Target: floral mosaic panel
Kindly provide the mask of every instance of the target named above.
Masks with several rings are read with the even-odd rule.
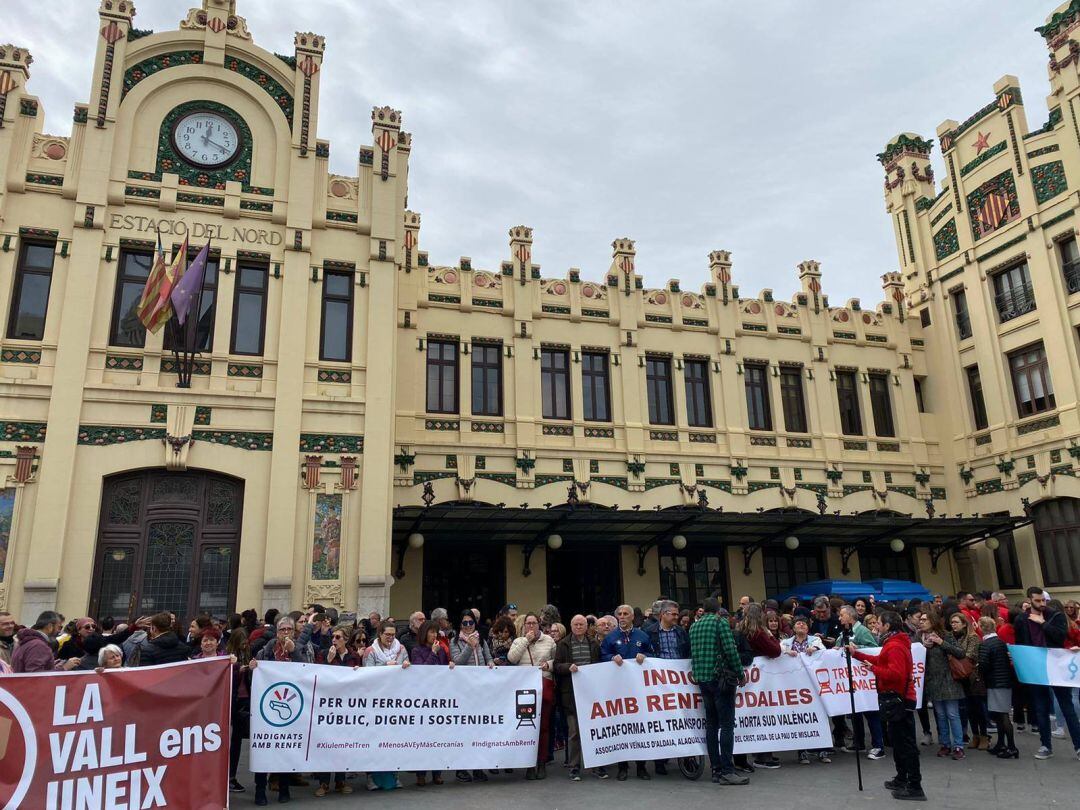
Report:
[[[936,260],[941,261],[959,250],[958,235],[955,218],[952,218],[940,229],[934,234],[933,238]]]
[[[1068,190],[1063,161],[1054,161],[1031,167],[1030,172],[1036,200],[1037,203],[1041,204]]]
[[[332,580],[340,578],[340,548],[341,540],[342,494],[318,494],[316,500],[312,554],[312,569],[311,574],[313,580]]]

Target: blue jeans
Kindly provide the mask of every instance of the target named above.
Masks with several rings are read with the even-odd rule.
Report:
[[[964,747],[962,726],[960,719],[960,699],[944,700],[934,699],[933,705],[938,728],[939,740],[942,746],[952,749]]]
[[[1075,750],[1080,750],[1080,724],[1072,698],[1071,690],[1067,687],[1052,687],[1029,685],[1029,693],[1032,699],[1035,719],[1038,727],[1041,746],[1052,749],[1050,710],[1053,696],[1057,699]]]
[[[724,689],[716,680],[699,683],[704,702],[706,719],[705,737],[712,771],[724,774],[734,774],[733,750],[734,746],[735,707],[735,689]]]
[[[871,712],[857,713],[854,717],[854,726],[853,733],[856,746],[861,750],[865,750],[865,730],[863,724],[864,717],[870,729],[871,743],[870,748],[880,749],[884,748],[881,718],[879,711],[869,711]]]

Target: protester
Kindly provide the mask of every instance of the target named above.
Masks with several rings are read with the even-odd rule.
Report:
[[[413,648],[418,642],[418,638],[417,634],[421,625],[426,621],[425,614],[421,611],[416,611],[410,615],[407,629],[401,634],[400,643],[404,645],[407,652],[410,654]]]
[[[259,660],[288,661],[300,663],[314,663],[314,653],[311,643],[301,644],[297,643],[295,622],[291,617],[287,616],[279,619],[277,623],[275,640],[263,646],[255,658]]]
[[[865,750],[865,726],[870,728],[871,744],[867,754],[868,759],[877,760],[885,758],[883,732],[879,711],[857,712],[853,717],[853,746],[846,746],[840,749],[847,753],[857,753],[861,750]],[[858,612],[853,606],[845,605],[837,612],[842,634],[837,647],[845,647],[852,643],[857,648],[878,647],[878,641],[870,631],[859,621]]]
[[[632,607],[624,604],[619,606],[614,613],[618,627],[603,638],[600,648],[600,658],[602,662],[612,661],[621,667],[626,660],[633,660],[640,665],[646,657],[654,654],[648,634],[634,625],[635,615]],[[638,760],[635,764],[637,779],[650,780],[651,776],[648,772],[645,762]],[[616,779],[624,782],[628,777],[628,763],[624,760],[618,764]]]
[[[41,613],[32,628],[25,628],[19,631],[16,637],[17,643],[12,655],[12,670],[16,673],[43,672],[74,669],[81,663],[81,657],[71,657],[63,661],[55,660],[52,643],[63,627],[63,616],[53,611],[46,611]]]
[[[403,643],[396,638],[396,628],[391,621],[383,621],[379,626],[376,638],[369,648],[363,662],[363,666],[388,666],[399,665],[406,669],[410,663],[409,655]]]
[[[1029,609],[1016,619],[1014,626],[1017,644],[1050,648],[1064,648],[1068,638],[1068,624],[1066,614],[1049,610],[1045,593],[1037,585],[1027,588],[1027,598],[1030,604]],[[1076,755],[1080,759],[1080,724],[1070,691],[1067,687],[1032,685],[1027,685],[1027,692],[1030,696],[1041,745],[1034,755],[1036,759],[1046,760],[1053,756],[1050,716],[1050,709],[1054,696],[1058,700]]]
[[[989,753],[1003,759],[1018,758],[1019,754],[1015,744],[1014,731],[1010,715],[1012,704],[1013,672],[1006,644],[998,637],[996,620],[985,616],[980,618],[980,628],[983,634],[978,651],[979,671],[986,686],[986,696],[988,711],[998,730],[998,738],[996,744],[988,749]]]
[[[840,634],[840,626],[838,617],[833,613],[831,603],[827,597],[821,596],[814,599],[814,607],[810,627],[810,633],[819,637],[827,648],[832,648]]]
[[[222,633],[218,628],[211,626],[202,630],[198,638],[199,647],[199,651],[191,656],[192,660],[217,657],[224,654],[223,650],[219,649]]]
[[[746,682],[746,675],[728,622],[719,618],[720,602],[714,597],[708,597],[703,601],[701,617],[691,625],[690,633],[692,674],[699,686],[703,700],[706,718],[705,736],[713,783],[724,785],[747,785],[749,778],[735,772],[733,757],[735,716],[735,699],[737,688]]]
[[[321,663],[337,666],[344,666],[357,668],[363,665],[363,651],[366,647],[361,639],[359,643],[348,626],[338,625],[330,632],[330,646],[322,657]],[[355,631],[363,634],[362,626]],[[361,650],[357,651],[358,646]]]
[[[17,631],[17,626],[13,615],[5,611],[0,611],[0,660],[10,666],[12,662],[12,655],[15,644],[15,635]]]
[[[231,722],[229,744],[229,788],[231,792],[245,792],[245,787],[236,780],[240,755],[244,740],[250,736],[250,713],[251,671],[249,666],[251,659],[249,636],[244,626],[232,630],[226,643],[225,653],[232,658],[231,685]]]
[[[949,617],[949,625],[956,643],[964,650],[966,658],[972,663],[972,673],[960,682],[965,694],[964,703],[967,718],[971,727],[970,748],[974,750],[988,750],[990,741],[988,733],[985,703],[986,697],[986,685],[978,666],[979,662],[980,634],[973,629],[968,612],[960,611]]]
[[[516,636],[516,630],[513,622],[508,616],[502,615],[495,620],[491,626],[489,635],[490,639],[490,645],[493,662],[496,666],[504,666],[509,664],[507,656],[511,646]]]
[[[570,633],[557,644],[554,659],[554,670],[558,691],[558,697],[568,724],[568,762],[571,781],[581,781],[582,753],[574,693],[572,674],[581,667],[600,662],[600,643],[588,637],[588,626],[586,618],[579,614],[571,618]],[[594,769],[594,774],[601,779],[608,779],[608,774],[603,767]]]
[[[542,699],[540,703],[540,728],[538,749],[538,759],[536,767],[527,769],[526,780],[545,779],[548,746],[554,702],[553,663],[555,644],[549,636],[543,634],[540,629],[540,617],[534,613],[526,613],[522,626],[522,635],[514,640],[507,654],[509,665],[538,667],[542,675]]]
[[[739,624],[738,630],[754,656],[760,656],[768,658],[778,658],[782,652],[779,639],[767,629],[765,613],[759,604],[750,604],[745,607],[742,620]],[[782,766],[780,760],[771,752],[758,753],[754,760],[754,766],[770,769],[777,769]]]
[[[472,611],[468,610],[463,612],[459,620],[457,634],[450,643],[450,661],[459,666],[480,666],[493,667],[494,663],[487,643],[482,640],[478,630],[476,617]],[[457,770],[455,775],[458,780],[464,782],[487,782],[488,778],[483,769],[474,769],[471,773],[467,770]]]
[[[809,621],[806,617],[800,616],[793,621],[793,635],[780,641],[782,653],[794,657],[801,655],[811,656],[824,650],[824,644],[818,636],[809,636]],[[815,751],[800,749],[797,753],[799,765],[809,765],[811,754],[815,755],[819,761],[824,764],[831,763],[831,752],[828,748]]]
[[[904,630],[901,618],[896,612],[887,610],[881,613],[879,618],[882,629],[882,647],[878,656],[862,652],[853,642],[848,649],[853,657],[868,664],[875,677],[879,696],[879,710],[893,748],[893,754],[897,772],[894,778],[885,782],[885,788],[891,791],[894,799],[924,801],[928,798],[923,789],[913,714],[917,695],[914,681],[911,640]]]
[[[84,646],[86,639],[98,633],[98,626],[94,619],[86,616],[75,620],[74,631],[70,637],[58,646],[56,657],[60,659],[65,659],[73,657],[83,657],[86,653]]]
[[[123,664],[123,654],[122,650],[119,646],[112,644],[105,644],[99,651],[97,657],[97,665],[99,670],[114,669],[122,668]]]
[[[452,669],[455,663],[449,659],[446,648],[442,645],[444,638],[441,634],[439,617],[422,623],[417,633],[417,643],[413,648],[410,654],[410,659],[413,665],[424,666],[447,666]],[[440,770],[432,770],[431,775],[432,784],[443,785],[442,773]],[[416,775],[416,786],[423,787],[426,783],[426,771],[418,771]],[[437,609],[431,613],[433,617],[442,609]]]
[[[965,759],[963,734],[959,710],[965,696],[962,684],[954,678],[949,658],[968,660],[965,650],[955,643],[951,633],[947,633],[940,613],[932,609],[922,615],[921,643],[926,647],[926,657],[924,687],[924,701],[932,702],[937,723],[940,746],[937,756],[942,757],[951,756],[955,760]]]

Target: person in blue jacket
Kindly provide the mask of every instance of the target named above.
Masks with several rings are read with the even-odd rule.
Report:
[[[604,638],[601,644],[600,662],[612,661],[621,667],[626,660],[634,660],[639,665],[644,662],[645,658],[654,655],[652,645],[648,635],[642,630],[635,627],[633,607],[627,605],[621,605],[614,611],[618,626]],[[638,761],[636,765],[636,774],[639,779],[647,780],[652,779],[644,762]],[[628,777],[628,762],[619,762],[616,779],[625,782]]]
[[[647,631],[654,657],[671,660],[678,659],[689,659],[691,655],[689,634],[679,623],[679,606],[676,602],[664,599],[657,602],[654,607],[654,614],[658,619]],[[666,759],[659,759],[654,762],[654,773],[659,776],[667,776]]]

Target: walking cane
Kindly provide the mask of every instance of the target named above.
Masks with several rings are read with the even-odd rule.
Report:
[[[842,634],[842,640],[848,640],[844,645],[849,685],[849,695],[851,707],[851,712],[853,739],[856,761],[859,791],[863,791],[863,783],[861,769],[860,749],[855,732],[856,715],[855,704],[853,672],[851,651],[849,646],[851,637],[849,633],[846,632]]]

